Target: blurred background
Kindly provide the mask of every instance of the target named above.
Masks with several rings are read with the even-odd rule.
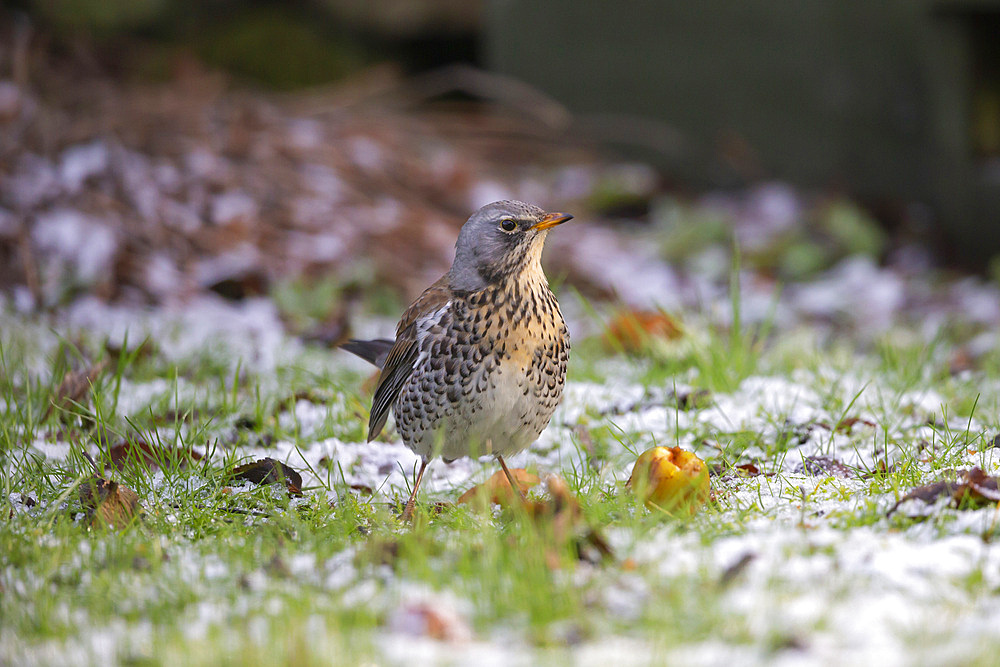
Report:
[[[769,295],[777,285],[824,280],[845,284],[837,317],[872,318],[850,302],[876,299],[893,315],[934,299],[897,286],[907,276],[977,275],[988,283],[1000,277],[1000,9],[998,1],[863,0],[704,2],[636,0],[624,11],[614,3],[554,0],[8,0],[0,11],[0,284],[7,306],[23,311],[55,308],[85,295],[107,301],[153,305],[178,302],[208,290],[234,301],[258,295],[313,294],[315,318],[331,318],[362,296],[391,310],[447,270],[457,228],[477,206],[509,196],[576,213],[578,220],[549,238],[549,274],[588,295],[638,308],[674,308],[703,302],[726,285],[737,246],[747,281]],[[816,304],[827,291],[805,291],[797,310],[828,319],[834,316]],[[933,298],[955,300],[950,290]]]

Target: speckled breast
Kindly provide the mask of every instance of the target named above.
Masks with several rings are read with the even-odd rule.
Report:
[[[548,424],[561,398],[566,372],[569,347],[568,332],[557,303],[548,286],[542,282],[517,292],[497,286],[454,299],[418,323],[419,356],[415,368],[393,406],[397,427],[405,443],[422,456],[440,455],[446,459],[492,454],[511,455],[529,446]]]

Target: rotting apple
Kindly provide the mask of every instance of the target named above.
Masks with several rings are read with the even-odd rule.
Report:
[[[689,515],[695,514],[709,498],[710,484],[708,469],[703,461],[694,454],[677,447],[658,446],[643,452],[637,459],[626,487],[631,489],[650,509],[657,509],[670,513],[685,513]]]

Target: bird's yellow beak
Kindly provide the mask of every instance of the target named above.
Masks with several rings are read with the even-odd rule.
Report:
[[[532,230],[539,231],[548,229],[563,223],[573,218],[573,216],[569,214],[557,212],[551,212],[553,213],[548,213],[535,224],[528,229]]]

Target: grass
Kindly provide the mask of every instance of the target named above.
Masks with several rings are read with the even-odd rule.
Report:
[[[840,341],[828,347],[782,345],[767,325],[747,328],[735,304],[729,329],[716,325],[680,358],[621,354],[590,340],[575,341],[572,380],[597,392],[559,415],[527,462],[565,477],[586,519],[567,540],[554,522],[451,504],[465,487],[493,472],[491,462],[469,468],[474,478],[427,489],[412,527],[399,525],[393,504],[406,494],[399,467],[371,470],[363,442],[367,403],[361,372],[349,370],[337,353],[303,347],[261,368],[219,343],[177,356],[155,338],[112,350],[94,333],[46,330],[39,322],[5,315],[0,351],[0,663],[101,662],[155,664],[348,664],[459,659],[485,647],[507,657],[554,664],[625,641],[641,664],[734,655],[758,664],[793,655],[824,661],[846,645],[866,647],[874,627],[905,655],[916,656],[947,641],[947,629],[995,614],[998,560],[989,546],[999,530],[993,509],[961,511],[940,505],[922,515],[885,512],[911,489],[977,463],[997,474],[990,446],[996,430],[1000,384],[993,361],[964,378],[947,373],[945,359],[958,343],[944,334],[928,346],[882,341],[869,350],[851,350]],[[693,518],[679,519],[644,510],[622,487],[635,455],[656,443],[693,449],[713,468],[714,499]],[[154,444],[157,465],[138,459],[109,475],[138,494],[144,514],[120,530],[90,524],[77,487],[93,473],[83,451],[106,465],[116,445]],[[306,478],[302,497],[290,497],[281,486],[235,486],[224,473],[261,455],[294,462]],[[65,374],[106,361],[108,367],[86,390],[48,410]],[[796,472],[813,454],[836,458],[852,473],[847,477]],[[588,525],[608,537],[614,558],[579,558]],[[983,664],[997,640],[974,633],[953,655]],[[895,599],[925,609],[927,618],[894,623]],[[638,404],[606,399],[620,383],[641,389]],[[852,610],[888,616],[880,627],[853,621]],[[683,405],[676,397],[689,388],[707,390],[702,400]],[[906,554],[895,571],[879,560],[893,549]],[[982,546],[967,553],[971,536]]]

